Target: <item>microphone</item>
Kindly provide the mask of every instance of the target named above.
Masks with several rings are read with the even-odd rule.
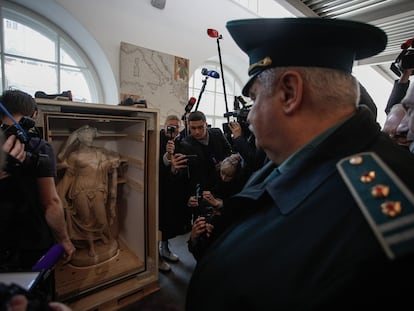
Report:
[[[196,102],[196,98],[195,97],[191,97],[188,102],[185,108],[185,112],[188,113],[192,110],[193,107]]]
[[[414,47],[414,37],[413,39],[409,39],[404,43],[401,45],[401,49],[405,50],[411,47]]]
[[[214,78],[215,79],[221,78],[220,77],[220,76],[218,72],[213,70],[207,70],[206,68],[202,68],[202,72],[201,70],[202,75]]]
[[[220,35],[218,31],[214,29],[207,29],[207,33],[209,37],[214,38],[222,39],[222,35]]]
[[[56,244],[50,248],[45,255],[40,258],[36,264],[32,267],[32,271],[37,271],[48,270],[52,269],[64,253],[64,249],[62,245],[60,244]]]

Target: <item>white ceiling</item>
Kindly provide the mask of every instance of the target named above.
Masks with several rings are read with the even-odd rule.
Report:
[[[360,61],[359,64],[371,64],[391,81],[397,77],[389,70],[390,64],[401,53],[401,44],[407,40],[414,37],[414,0],[285,0],[275,0],[297,15],[312,16],[318,16],[324,18],[342,18],[365,22],[378,26],[386,32],[388,37],[388,43],[386,49],[381,53],[371,58]]]

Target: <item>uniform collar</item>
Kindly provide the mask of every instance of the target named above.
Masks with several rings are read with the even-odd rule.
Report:
[[[373,140],[380,132],[379,125],[374,122],[370,113],[367,109],[360,109],[351,118],[329,130],[320,141],[318,139],[315,144],[310,144],[290,162],[285,163],[280,166],[282,174],[265,184],[263,182],[266,178],[277,166],[271,162],[267,163],[264,167],[251,176],[245,187],[237,196],[257,200],[267,191],[277,207],[279,207],[282,214],[286,214],[292,211],[324,182],[329,177],[336,172],[336,163],[342,158],[351,154],[358,152]],[[359,137],[357,141],[354,137]]]

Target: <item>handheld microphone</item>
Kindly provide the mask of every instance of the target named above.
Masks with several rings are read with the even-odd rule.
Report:
[[[39,259],[37,263],[32,267],[32,271],[37,271],[48,270],[52,269],[64,253],[64,249],[62,245],[60,244],[55,244],[55,245],[51,247],[43,257]]]
[[[196,102],[196,98],[195,97],[191,97],[188,102],[185,108],[185,112],[188,113],[192,110],[193,107]]]
[[[202,72],[201,70],[202,75],[214,78],[215,79],[216,79],[220,78],[220,74],[216,71],[212,70],[207,70],[206,68],[202,68]]]

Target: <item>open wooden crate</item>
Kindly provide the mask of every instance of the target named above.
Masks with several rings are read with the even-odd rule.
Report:
[[[42,132],[43,138],[49,141],[57,155],[71,133],[86,124],[97,129],[99,133],[92,144],[120,154],[122,164],[118,169],[116,208],[115,220],[111,226],[111,231],[117,242],[116,254],[101,262],[83,265],[58,263],[55,270],[56,299],[67,303],[75,310],[113,310],[127,305],[159,289],[158,284],[158,259],[157,244],[158,222],[158,178],[159,126],[158,111],[149,109],[98,104],[90,104],[42,99],[37,99],[39,110],[37,125]],[[57,184],[63,175],[58,171]]]

